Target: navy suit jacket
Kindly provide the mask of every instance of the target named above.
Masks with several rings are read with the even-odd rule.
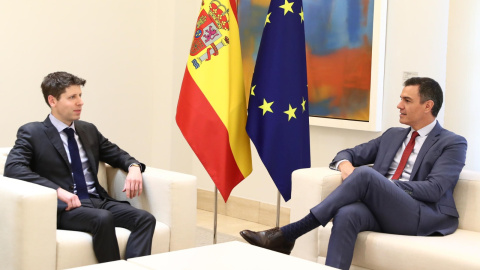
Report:
[[[421,202],[418,235],[428,235],[439,233],[444,235],[452,233],[458,228],[458,214],[453,197],[453,192],[466,158],[467,143],[466,139],[443,128],[437,123],[426,139],[420,150],[412,170],[410,181],[393,181],[397,186],[405,191],[413,198]],[[390,128],[379,137],[361,145],[339,152],[332,162],[330,166],[343,159],[349,160],[355,167],[372,164],[374,169],[383,175],[387,174],[395,155],[408,134],[411,128]]]
[[[52,124],[48,116],[44,122],[34,122],[26,124],[19,128],[15,145],[10,152],[7,158],[5,165],[4,175],[8,177],[24,180],[51,188],[56,190],[60,187],[73,193],[74,182],[70,164],[62,141],[58,131]],[[99,183],[97,177],[99,161],[105,162],[114,167],[127,171],[130,164],[139,162],[117,146],[104,137],[93,124],[79,120],[75,122],[75,129],[86,152],[90,165],[92,176],[94,177],[96,190],[102,198],[111,199],[113,200]],[[68,206],[63,202],[58,199],[58,212],[62,211]],[[145,165],[140,163],[142,172],[145,170]]]

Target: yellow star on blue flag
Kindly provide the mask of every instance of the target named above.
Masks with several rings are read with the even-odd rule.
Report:
[[[302,0],[271,0],[269,9],[260,44],[251,86],[255,90],[254,94],[250,95],[247,124],[247,131],[271,177],[285,201],[291,199],[291,173],[297,169],[310,167],[309,119],[305,40]]]

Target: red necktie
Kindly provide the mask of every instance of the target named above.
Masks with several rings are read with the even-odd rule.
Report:
[[[408,159],[410,155],[413,150],[415,143],[415,138],[419,135],[417,131],[413,131],[411,138],[406,147],[403,153],[399,164],[392,178],[392,180],[398,180],[402,174],[405,167]]]

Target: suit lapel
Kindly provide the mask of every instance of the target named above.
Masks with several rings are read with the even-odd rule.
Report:
[[[393,136],[386,138],[389,142],[390,147],[388,147],[387,151],[383,159],[383,161],[381,167],[378,171],[383,175],[387,174],[397,152],[400,147],[410,131],[410,128],[406,128],[400,132],[393,134]]]
[[[93,153],[89,146],[90,144],[88,133],[86,132],[85,127],[81,123],[76,121],[75,124],[75,128],[80,140],[87,155],[90,165],[92,169],[92,174],[95,178],[98,170],[98,165],[96,161]]]
[[[45,128],[45,132],[48,138],[69,168],[71,171],[70,164],[70,163],[62,141],[59,134],[58,130],[53,125],[50,120],[48,116],[44,122]]]
[[[443,129],[438,122],[437,123],[433,129],[427,137],[420,150],[415,161],[410,178],[411,182],[414,178],[417,172],[426,154],[435,143],[439,140],[439,136],[441,132]]]

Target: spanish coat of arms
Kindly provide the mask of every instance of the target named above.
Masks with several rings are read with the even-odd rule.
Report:
[[[230,10],[226,7],[218,0],[211,1],[207,11],[202,0],[202,9],[197,20],[196,28],[190,52],[190,55],[196,57],[192,61],[192,63],[197,70],[202,62],[211,60],[213,56],[219,55],[219,50],[229,45],[229,39],[227,35],[229,30],[229,14]]]

